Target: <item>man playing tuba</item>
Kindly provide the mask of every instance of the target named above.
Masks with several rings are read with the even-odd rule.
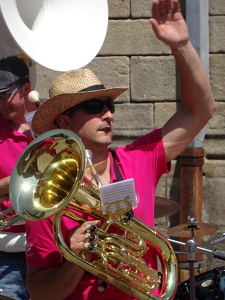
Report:
[[[170,171],[170,162],[180,154],[212,117],[215,111],[215,104],[207,75],[200,61],[198,56],[190,42],[187,27],[181,12],[178,0],[153,0],[151,23],[158,39],[170,47],[175,59],[181,77],[181,105],[179,109],[162,128],[153,131],[139,138],[131,144],[124,147],[118,147],[115,151],[115,159],[119,172],[123,179],[134,178],[135,188],[140,200],[133,214],[150,225],[154,225],[154,200],[156,186],[162,174]],[[38,108],[33,120],[32,127],[36,134],[41,134],[55,128],[67,129],[72,131],[80,137],[86,149],[91,149],[93,156],[93,163],[103,185],[119,181],[114,168],[112,154],[108,148],[111,143],[113,134],[113,116],[116,98],[127,89],[123,87],[106,89],[97,77],[89,69],[80,69],[64,73],[54,80],[50,88],[49,99]],[[123,299],[130,300],[135,298],[110,285],[105,288],[103,292],[99,289],[98,278],[90,274],[81,268],[65,260],[55,244],[54,236],[52,232],[52,223],[53,217],[44,220],[33,222],[28,220],[26,225],[27,235],[27,287],[32,300],[47,299],[61,300],[66,299]],[[87,224],[101,226],[101,221],[93,219],[80,225],[70,221],[65,221],[63,225],[63,231],[70,249],[77,255],[85,255],[88,262],[92,259],[91,254],[85,248]],[[155,256],[150,254],[147,259],[150,266],[156,265]],[[95,184],[95,179],[88,169],[84,175]]]

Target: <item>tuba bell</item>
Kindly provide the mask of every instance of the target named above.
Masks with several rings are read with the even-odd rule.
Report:
[[[93,185],[84,175],[88,155],[88,163],[91,164],[90,157],[86,152],[83,143],[77,135],[70,131],[56,129],[45,133],[36,138],[22,153],[12,173],[10,184],[10,197],[15,210],[23,219],[35,221],[44,219],[54,215],[53,229],[56,243],[63,256],[69,261],[77,265],[98,277],[102,283],[109,283],[126,293],[142,300],[172,299],[175,295],[177,286],[177,259],[172,247],[163,235],[150,226],[134,216],[124,217],[108,216],[102,214],[100,189],[97,185]],[[101,220],[103,225],[99,228],[92,226],[87,227],[91,237],[84,247],[89,251],[95,253],[93,260],[89,263],[83,254],[77,255],[68,248],[62,234],[61,226],[63,217],[70,218],[81,224],[91,218]],[[155,269],[148,265],[144,257],[153,251],[157,256],[160,265]],[[160,291],[159,295],[155,295],[156,290]],[[93,165],[89,168],[93,170]]]
[[[0,0],[0,10],[2,17],[2,22],[7,33],[6,39],[1,38],[1,49],[6,45],[6,56],[15,54],[9,54],[11,47],[19,49],[34,61],[43,66],[49,69],[62,72],[80,68],[88,64],[98,53],[104,41],[107,32],[108,20],[108,4],[107,0],[84,0],[80,1],[68,0],[61,1],[55,0]],[[1,26],[1,31],[0,36],[4,34]],[[10,43],[7,42],[10,38]]]

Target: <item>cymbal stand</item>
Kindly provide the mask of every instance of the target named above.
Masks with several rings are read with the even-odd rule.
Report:
[[[190,228],[191,232],[192,239],[187,241],[184,243],[179,242],[179,244],[183,244],[187,252],[189,265],[189,269],[190,285],[190,300],[196,300],[195,287],[195,279],[194,268],[195,258],[195,254],[197,247],[197,245],[194,239],[194,234],[195,226],[190,224],[189,230]],[[170,239],[168,240],[172,242],[172,240]]]
[[[187,254],[188,256],[189,267],[190,283],[190,299],[192,300],[196,300],[195,289],[195,277],[194,270],[195,254],[196,250],[198,250],[213,254],[214,258],[225,260],[225,251],[215,250],[211,250],[197,246],[196,242],[195,242],[193,234],[194,234],[194,228],[191,228],[192,232],[192,239],[185,242],[186,243],[182,242],[168,238],[168,241],[172,243],[178,244],[184,246],[187,252],[188,253],[183,253],[182,251],[182,254]]]
[[[222,251],[217,249],[214,252],[214,257],[218,259],[225,260],[225,252],[223,249]],[[212,245],[216,244],[225,240],[225,233],[223,233],[219,236],[221,236],[220,238],[215,240],[211,242]]]
[[[220,238],[215,240],[210,243],[213,244],[213,245],[223,241],[224,239],[225,241],[225,233],[222,233]]]

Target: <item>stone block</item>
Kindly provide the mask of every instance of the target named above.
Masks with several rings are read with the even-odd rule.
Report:
[[[173,57],[171,56],[159,56],[155,57],[131,57],[131,101],[157,101],[176,100],[176,70]]]
[[[127,102],[130,100],[129,91],[129,59],[126,57],[121,56],[123,57],[96,57],[93,61],[89,63],[86,67],[91,69],[97,76],[105,86],[106,88],[110,88],[122,86],[128,87],[128,90],[126,91],[117,98],[116,102]]]
[[[225,61],[224,54],[213,54],[215,55],[210,55],[210,80],[213,93],[214,97],[217,101],[220,100],[225,100],[225,83],[224,85],[225,79]]]
[[[108,32],[102,48],[100,51],[100,55],[139,55],[162,54],[160,53],[168,54],[171,52],[169,48],[156,38],[149,20],[142,20],[144,19],[137,20],[133,20],[128,19],[124,20],[109,20]]]
[[[152,4],[153,0],[131,0],[131,14],[132,18],[150,18],[152,14],[151,15]],[[185,14],[185,0],[180,0],[181,9],[183,14]]]
[[[154,118],[154,124],[156,128],[162,127],[165,123],[165,122],[169,120],[172,115],[177,111],[177,104],[174,102],[170,102],[172,103],[166,102],[168,103],[155,103]]]
[[[152,4],[153,0],[131,0],[131,14],[132,18],[150,18],[151,16],[151,12]]]
[[[212,15],[225,15],[225,11],[224,0],[209,0],[209,14]]]
[[[203,199],[203,214],[205,222],[215,223],[217,225],[225,225],[225,212],[224,201],[224,197],[221,197],[221,193],[224,189],[225,183],[225,178],[222,177],[218,178],[208,178],[208,177],[204,179]]]
[[[207,177],[208,178],[215,178],[213,179],[219,178],[224,176],[225,172],[225,162],[224,160],[220,161],[219,160],[209,159],[205,158],[203,168],[203,172]]]
[[[37,76],[35,90],[37,90],[39,92],[40,96],[40,98],[47,99],[49,95],[48,96],[49,87],[52,81],[62,73],[63,72],[59,72],[51,70],[50,70],[42,66],[37,64],[36,67],[37,72]]]
[[[205,154],[207,158],[222,159],[224,159],[225,157],[224,144],[224,137],[218,136],[213,136],[213,138],[206,138],[204,141],[203,145],[205,149]]]
[[[151,130],[152,130],[154,125],[153,122],[153,104],[137,104],[131,103],[133,104],[120,104],[116,105],[116,111],[114,115],[115,125],[114,124],[115,131],[120,132],[118,131],[122,132],[128,130],[134,136],[135,132],[139,132],[143,129],[146,133]]]
[[[116,19],[120,18],[124,19],[125,18],[129,18],[130,14],[130,0],[108,0],[109,14],[109,18],[116,18]]]
[[[208,124],[209,128],[209,130],[213,130],[215,131],[217,129],[224,129],[225,119],[225,102],[217,102],[216,109],[216,111],[213,117],[209,122]],[[225,132],[224,133],[225,135]]]
[[[211,16],[209,19],[209,27],[210,45],[209,44],[210,52],[212,53],[220,53],[225,51],[225,35],[220,33],[222,33],[225,32],[225,16]]]

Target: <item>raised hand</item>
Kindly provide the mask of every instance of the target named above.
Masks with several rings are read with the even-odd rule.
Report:
[[[189,35],[187,26],[181,12],[180,5],[178,0],[153,0],[152,11],[152,17],[150,20],[155,33],[159,40],[160,40],[166,44],[172,49],[176,49],[180,46],[186,44],[189,40]]]

